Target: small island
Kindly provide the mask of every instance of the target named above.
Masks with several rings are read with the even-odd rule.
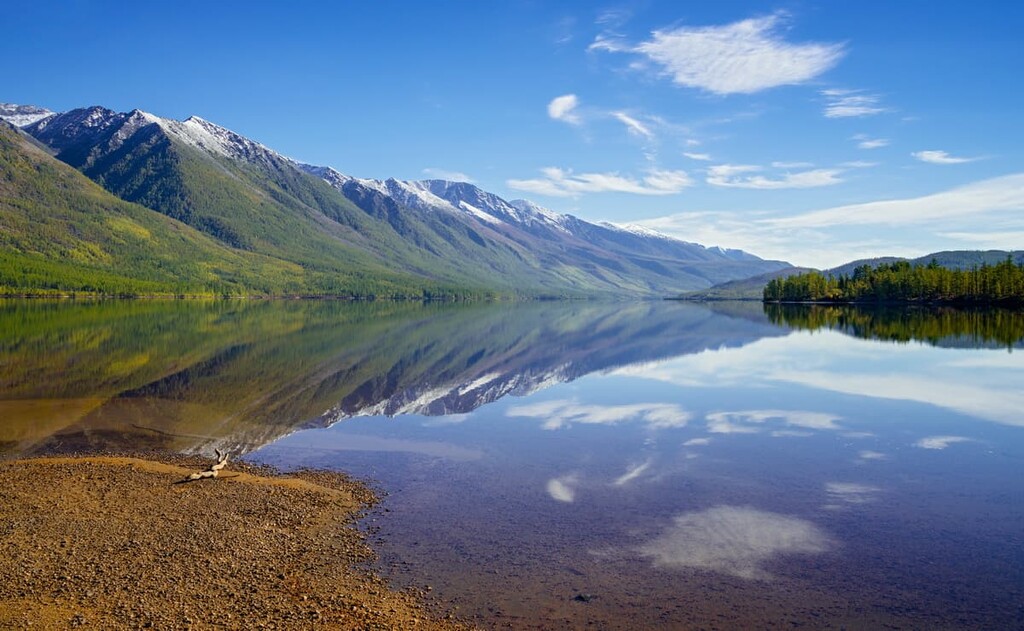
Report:
[[[966,269],[951,269],[941,266],[934,259],[927,265],[913,265],[907,261],[884,263],[874,267],[866,264],[856,267],[852,274],[828,275],[815,271],[773,279],[763,289],[763,301],[774,303],[802,302],[819,303],[899,303],[985,305],[1024,305],[1024,263],[1015,264],[1009,255],[1006,260],[994,265],[983,265]]]

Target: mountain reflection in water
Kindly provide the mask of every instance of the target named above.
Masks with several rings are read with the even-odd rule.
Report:
[[[306,301],[185,303],[152,301],[75,303],[10,301],[0,304],[0,417],[0,444],[9,455],[62,450],[151,449],[211,452],[215,447],[244,453],[301,428],[321,426],[356,415],[417,413],[435,415],[465,413],[507,394],[521,395],[592,372],[724,346],[734,346],[786,331],[768,323],[757,305],[740,305],[727,315],[696,307],[659,303],[546,303],[467,305]]]

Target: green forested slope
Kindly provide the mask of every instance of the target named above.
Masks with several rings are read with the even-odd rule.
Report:
[[[333,269],[311,268],[256,251],[233,248],[178,221],[138,205],[118,199],[74,169],[52,158],[17,130],[0,124],[0,294],[80,292],[125,295],[156,294],[261,294],[416,295],[455,292],[428,280],[395,274],[361,265],[345,267],[339,260]],[[139,187],[146,180],[146,169],[118,171],[116,167],[107,171],[130,173]],[[168,195],[168,190],[151,190],[152,195]]]

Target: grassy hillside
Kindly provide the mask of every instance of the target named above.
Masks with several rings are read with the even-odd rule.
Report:
[[[233,248],[185,224],[141,206],[118,199],[74,169],[52,158],[17,130],[0,124],[0,294],[92,293],[122,295],[170,294],[272,294],[327,293],[345,295],[421,295],[424,291],[442,293],[454,290],[430,281],[364,268],[357,270],[310,268],[256,251]]]

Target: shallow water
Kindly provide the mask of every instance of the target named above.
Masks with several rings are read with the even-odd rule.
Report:
[[[68,450],[142,447],[204,452],[228,447],[250,459],[283,467],[334,467],[374,481],[388,496],[367,521],[381,552],[380,568],[399,585],[430,586],[438,605],[493,628],[771,628],[1024,628],[1024,362],[1017,314],[778,312],[747,303],[700,306],[673,303],[444,306],[313,303],[32,306],[12,302],[0,310],[0,389],[1,443],[7,456]]]

